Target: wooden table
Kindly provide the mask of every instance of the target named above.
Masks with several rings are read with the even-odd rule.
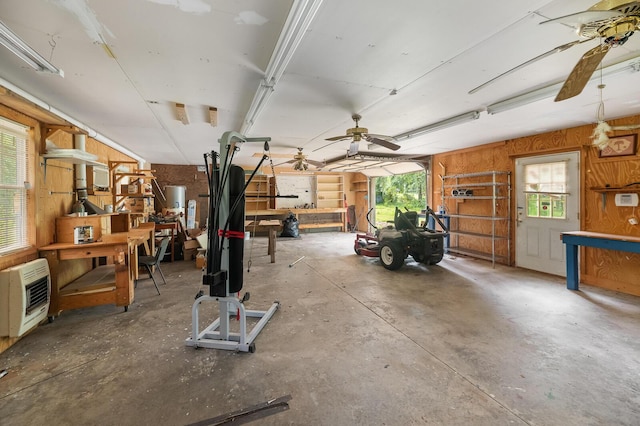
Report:
[[[281,229],[282,225],[280,220],[259,220],[256,225],[254,221],[245,221],[245,229],[260,231],[266,230],[268,233],[268,253],[271,257],[271,263],[275,263],[276,241],[277,232]]]
[[[268,230],[268,253],[271,257],[271,263],[275,263],[276,241],[276,236],[277,232],[281,227],[281,222],[278,220],[261,220],[258,224],[259,226]]]
[[[146,255],[153,256],[155,253],[155,225],[152,223],[142,223],[136,228],[131,228],[128,232],[128,239],[133,249],[130,264],[131,262],[131,269],[133,273],[133,279],[136,280],[139,278],[139,263],[138,265],[139,256],[138,247],[143,246]]]
[[[123,236],[106,241],[78,245],[70,243],[56,243],[40,248],[40,256],[48,260],[51,276],[51,295],[49,311],[49,317],[56,316],[63,310],[110,304],[127,308],[132,303],[134,296],[134,284],[132,272],[129,267],[132,254],[132,247],[125,232]],[[61,260],[97,258],[106,257],[113,263],[97,267],[62,288],[59,287],[58,277],[62,270]]]
[[[640,238],[636,237],[583,231],[562,232],[561,238],[566,247],[566,255],[567,289],[574,290],[579,290],[579,275],[578,252],[578,247],[581,246],[637,253],[640,253]]]

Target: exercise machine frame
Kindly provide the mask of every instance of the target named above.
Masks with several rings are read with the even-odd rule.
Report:
[[[268,157],[264,155],[246,182],[242,182],[242,189],[231,195],[233,156],[243,142],[263,142],[267,151],[270,138],[246,138],[236,132],[225,132],[220,139],[220,165],[217,164],[215,151],[211,152],[211,173],[207,164],[207,154],[205,154],[205,163],[209,181],[209,213],[207,259],[206,272],[203,277],[203,284],[209,286],[209,295],[199,292],[192,307],[192,334],[184,341],[187,346],[239,351],[255,353],[255,340],[266,324],[279,308],[280,303],[276,300],[267,311],[247,310],[243,303],[249,299],[249,292],[243,298],[239,298],[239,292],[242,287],[243,275],[242,255],[244,236],[244,196],[247,186]],[[201,331],[199,325],[200,316],[199,309],[203,302],[218,302],[219,317]],[[230,241],[234,237],[235,250],[240,250],[239,263],[237,256],[230,265]],[[230,321],[231,317],[236,317],[239,323],[239,332],[232,332]],[[259,318],[258,322],[247,333],[247,318]],[[229,230],[231,222],[241,223],[233,230]]]

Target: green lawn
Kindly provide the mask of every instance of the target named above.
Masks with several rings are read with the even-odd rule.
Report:
[[[376,221],[379,223],[387,223],[385,222],[393,223],[394,219],[395,209],[396,205],[392,205],[376,204]]]

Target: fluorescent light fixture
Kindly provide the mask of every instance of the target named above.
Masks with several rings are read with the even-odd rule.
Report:
[[[288,64],[293,56],[322,2],[322,0],[294,0],[284,26],[266,69],[265,74],[255,94],[240,131],[243,135],[248,133],[255,121],[266,104],[276,85],[284,73]]]
[[[478,119],[480,115],[480,111],[472,111],[437,122],[412,130],[393,136],[397,141],[401,140],[410,139],[418,136],[437,131]]]
[[[550,98],[556,96],[564,83],[563,81],[557,83],[497,102],[488,106],[486,111],[490,114],[495,114],[516,108],[544,99]],[[614,64],[602,69],[602,72],[596,71],[591,77],[589,81],[597,80],[623,72],[636,72],[640,71],[640,55],[633,58]]]
[[[492,104],[487,107],[487,112],[492,115],[495,114],[523,106],[537,101],[553,97],[556,95],[561,88],[563,83],[559,83],[538,89]]]
[[[64,78],[64,72],[50,63],[28,45],[7,27],[4,23],[0,21],[0,43],[37,71],[50,73],[59,75]]]

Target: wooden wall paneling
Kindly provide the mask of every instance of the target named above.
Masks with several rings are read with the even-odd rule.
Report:
[[[434,202],[440,204],[441,196],[439,175],[446,175],[494,170],[508,170],[513,172],[515,159],[520,157],[578,150],[582,151],[580,176],[581,184],[581,199],[580,216],[582,230],[623,235],[640,236],[640,225],[632,225],[627,221],[632,215],[640,220],[640,208],[615,207],[613,194],[608,195],[603,210],[602,203],[602,193],[590,189],[596,187],[622,185],[640,180],[640,155],[609,158],[600,158],[598,149],[592,146],[591,137],[595,124],[588,125],[494,143],[458,151],[434,155],[432,180],[432,194]],[[585,248],[581,257],[581,277],[583,282],[592,285],[632,294],[640,295],[640,284],[637,279],[640,272],[640,255],[590,248]],[[640,123],[640,115],[607,121],[611,126],[636,124]],[[461,203],[448,206],[448,208],[468,212],[473,210],[468,204]],[[636,133],[638,131],[618,131],[615,135]],[[512,244],[512,259],[515,259],[515,244]],[[514,204],[515,193],[512,192],[512,208]]]
[[[48,160],[45,180],[44,162],[41,156],[44,152],[42,136],[48,125],[67,125],[65,121],[58,118],[30,103],[12,96],[7,97],[7,93],[0,88],[0,116],[29,127],[29,159],[30,163],[29,178],[32,188],[28,194],[29,212],[28,232],[30,241],[33,241],[34,247],[14,254],[0,257],[0,270],[38,258],[37,248],[56,242],[55,229],[55,219],[69,213],[75,201],[75,176],[73,164],[57,160]],[[79,260],[77,261],[65,261],[58,282],[62,286],[82,275],[93,267],[91,260]],[[97,154],[100,162],[108,163],[109,159],[132,159],[116,150],[87,137],[86,151]],[[73,148],[73,135],[62,131],[49,134],[50,139],[60,148]],[[0,353],[20,339],[0,338]],[[105,204],[99,197],[90,200],[101,207]]]

